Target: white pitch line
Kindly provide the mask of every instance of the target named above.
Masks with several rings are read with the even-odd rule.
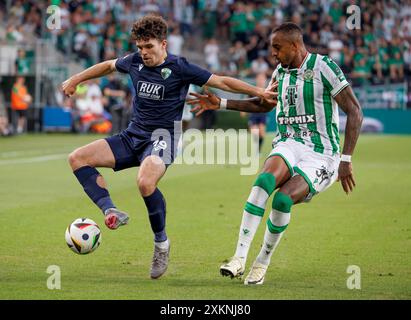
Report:
[[[43,149],[23,150],[16,150],[12,151],[0,152],[0,159],[20,158],[30,156],[34,157],[35,156],[40,156],[48,153],[49,154],[54,154],[66,152],[70,152],[76,148],[75,146],[71,147],[63,147],[59,146],[61,147]]]
[[[24,164],[49,161],[62,159],[67,157],[69,155],[65,153],[63,154],[55,154],[44,156],[35,157],[20,159],[0,160],[0,165]]]

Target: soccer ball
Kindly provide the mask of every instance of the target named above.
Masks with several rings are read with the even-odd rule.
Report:
[[[86,218],[78,218],[69,225],[66,230],[65,235],[66,242],[69,248],[74,252],[78,254],[87,254],[92,252],[100,246],[101,240],[101,232],[99,227],[93,220]]]

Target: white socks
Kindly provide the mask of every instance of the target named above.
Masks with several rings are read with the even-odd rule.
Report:
[[[273,209],[268,220],[264,236],[264,241],[261,249],[256,259],[256,261],[262,264],[266,265],[270,264],[271,257],[273,253],[278,245],[284,232],[290,221],[290,213],[284,213]]]
[[[248,212],[244,211],[241,225],[239,235],[239,239],[237,245],[236,251],[234,256],[240,258],[244,264],[245,264],[250,246],[256,231],[262,218],[262,217],[250,214]]]
[[[155,246],[160,249],[162,250],[166,250],[168,249],[170,244],[168,238],[166,241],[160,242],[154,242]]]

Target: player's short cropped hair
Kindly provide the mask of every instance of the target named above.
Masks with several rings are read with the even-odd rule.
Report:
[[[272,33],[282,32],[286,34],[298,34],[303,35],[303,31],[302,30],[297,24],[290,22],[286,22],[282,24],[274,29],[273,29]]]
[[[132,27],[131,36],[133,40],[142,40],[147,41],[151,39],[156,39],[161,41],[167,39],[168,28],[167,23],[161,16],[151,14],[144,17],[135,22]]]

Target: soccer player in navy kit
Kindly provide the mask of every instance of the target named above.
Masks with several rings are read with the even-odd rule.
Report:
[[[133,117],[127,129],[116,135],[104,139],[100,139],[73,151],[69,156],[69,162],[74,174],[92,201],[101,209],[105,216],[105,224],[112,230],[128,223],[129,218],[127,214],[118,210],[111,200],[104,179],[96,169],[98,167],[107,167],[117,171],[136,166],[140,167],[137,178],[137,185],[146,205],[152,230],[154,234],[154,252],[150,275],[152,279],[158,278],[167,270],[170,246],[165,229],[166,205],[163,195],[157,187],[158,182],[165,173],[167,166],[172,163],[180,132],[175,132],[174,127],[175,122],[181,121],[186,96],[190,84],[201,86],[205,85],[228,91],[257,96],[268,102],[272,101],[273,93],[268,90],[255,87],[234,78],[218,76],[190,63],[184,58],[172,55],[167,53],[167,25],[164,19],[158,16],[150,15],[139,20],[134,24],[131,33],[139,51],[121,58],[105,61],[95,65],[71,77],[62,84],[64,93],[69,96],[75,93],[77,85],[89,79],[100,77],[116,71],[130,75],[136,93],[133,102]]]

